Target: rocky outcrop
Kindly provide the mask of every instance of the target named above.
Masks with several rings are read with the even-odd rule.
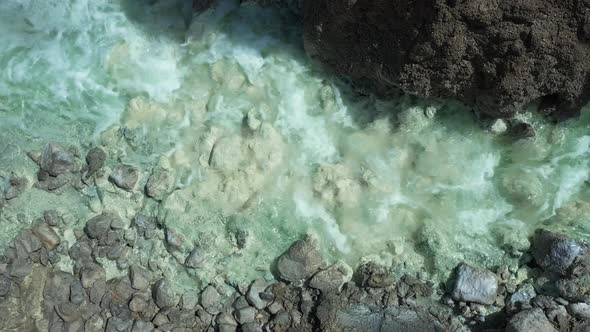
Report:
[[[557,118],[564,118],[577,115],[581,107],[589,101],[590,87],[587,80],[590,64],[590,2],[573,0],[556,1],[544,0],[517,1],[499,0],[404,0],[400,1],[372,0],[317,0],[304,2],[304,40],[307,53],[357,82],[369,82],[382,91],[399,88],[407,93],[423,97],[437,97],[458,99],[492,117],[509,117],[531,101],[541,98],[541,110]]]

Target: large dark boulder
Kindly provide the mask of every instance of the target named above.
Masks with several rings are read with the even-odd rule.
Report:
[[[370,82],[383,92],[399,88],[407,93],[423,97],[455,98],[493,117],[510,117],[523,106],[541,97],[543,111],[558,118],[564,118],[577,115],[581,107],[588,102],[590,91],[587,78],[590,65],[590,0],[320,0],[304,1],[304,42],[308,54],[358,82]]]

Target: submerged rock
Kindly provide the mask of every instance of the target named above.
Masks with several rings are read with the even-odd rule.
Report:
[[[531,101],[541,98],[544,111],[560,118],[577,115],[590,98],[590,91],[587,86],[590,63],[590,50],[587,46],[590,39],[590,21],[586,13],[590,8],[590,3],[572,0],[556,1],[547,0],[513,1],[506,0],[492,1],[485,0],[459,1],[436,0],[370,1],[319,0],[304,2],[304,44],[308,54],[360,83],[369,82],[381,91],[399,88],[409,94],[424,97],[456,98],[494,117],[509,117]]]
[[[88,178],[95,174],[99,170],[103,167],[107,156],[106,152],[102,148],[98,147],[94,147],[87,153],[86,157],[86,161],[88,165],[88,169],[86,173],[86,178]]]
[[[110,175],[109,180],[118,187],[125,190],[132,190],[135,186],[137,182],[139,177],[139,173],[137,169],[133,166],[124,164],[120,164],[115,167]]]
[[[55,177],[65,173],[73,169],[74,163],[74,155],[69,151],[60,145],[52,143],[48,143],[45,147],[42,152],[39,161],[39,165],[41,169],[46,172],[50,175]]]
[[[461,263],[456,270],[456,278],[452,294],[453,299],[460,301],[473,302],[485,304],[493,304],[496,298],[498,286],[498,282],[495,274],[491,272],[475,268],[464,263]]]

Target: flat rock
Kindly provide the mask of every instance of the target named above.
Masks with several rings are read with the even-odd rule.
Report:
[[[463,263],[457,267],[455,284],[451,295],[455,300],[459,301],[474,302],[484,304],[493,304],[496,298],[498,286],[498,282],[495,274],[489,271],[478,269]]]

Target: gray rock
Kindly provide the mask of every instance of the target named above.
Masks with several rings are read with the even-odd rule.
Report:
[[[106,281],[106,273],[104,269],[100,265],[96,264],[92,264],[82,268],[80,271],[80,279],[81,283],[84,288],[91,288],[96,282],[100,282],[105,283]]]
[[[205,251],[199,247],[195,247],[187,257],[185,261],[185,266],[194,269],[203,267],[204,264],[206,260],[205,259]]]
[[[493,304],[496,298],[498,286],[498,283],[495,274],[489,271],[481,270],[470,266],[462,262],[458,267],[456,273],[456,279],[452,293],[453,299],[460,301],[473,302],[485,304]]]
[[[73,169],[74,163],[74,155],[70,152],[65,149],[61,146],[57,144],[50,143],[45,146],[42,152],[40,157],[39,164],[40,168],[48,173],[52,176],[57,176],[65,173]]]
[[[15,198],[21,195],[26,189],[29,183],[27,179],[28,178],[15,176],[14,175],[9,178],[8,186],[5,190],[4,197],[7,201]]]
[[[536,230],[532,245],[532,252],[537,264],[546,270],[565,274],[576,258],[585,252],[585,247],[580,243],[574,240],[566,238],[563,236],[544,229]]]
[[[219,332],[235,332],[237,331],[237,327],[234,325],[225,324],[221,324],[217,326],[219,327],[218,328]]]
[[[572,303],[566,306],[567,310],[570,314],[579,319],[587,320],[590,319],[590,304],[586,303]]]
[[[123,319],[116,317],[112,317],[107,320],[106,328],[105,331],[108,332],[116,332],[120,331],[121,332],[130,330],[134,322],[131,320],[127,319]]]
[[[80,281],[76,280],[70,284],[70,300],[73,304],[78,305],[82,304],[86,299],[87,294]]]
[[[139,290],[145,290],[149,288],[150,282],[150,272],[139,266],[135,265],[130,267],[129,272],[129,277],[133,288]]]
[[[145,187],[145,191],[146,195],[153,198],[157,200],[162,200],[168,193],[171,189],[173,179],[169,171],[159,168],[154,168],[147,182]]]
[[[569,301],[576,302],[590,302],[590,278],[586,278],[570,279],[559,279],[556,283],[557,288],[561,297]]]
[[[218,315],[217,314],[216,320],[215,320],[218,325],[230,325],[237,326],[236,320],[228,313],[223,312]]]
[[[114,184],[118,187],[125,190],[132,190],[135,186],[139,178],[139,174],[138,170],[134,167],[129,165],[123,164],[118,164],[113,170],[109,177],[109,181]]]
[[[153,323],[157,326],[159,327],[170,322],[168,318],[164,313],[160,312],[156,314],[153,320]]]
[[[108,213],[103,213],[89,220],[86,224],[85,231],[88,236],[92,239],[99,239],[106,236],[110,230],[111,224],[115,218],[119,217]]]
[[[220,296],[217,290],[212,286],[210,285],[205,288],[201,294],[201,304],[206,311],[211,314],[215,314],[219,313],[221,306]]]
[[[25,277],[30,274],[32,270],[32,266],[31,262],[27,259],[23,259],[19,258],[14,260],[9,264],[8,268],[9,270],[10,276],[14,277],[19,278]]]
[[[134,321],[133,326],[131,330],[131,332],[149,332],[153,331],[155,327],[153,323],[139,320],[135,320],[137,321]]]
[[[165,279],[161,279],[154,285],[153,292],[154,299],[156,303],[160,308],[165,309],[173,307],[177,305],[179,301],[179,297],[178,296],[173,289],[169,281]]]
[[[251,284],[246,295],[249,302],[256,308],[260,310],[265,308],[271,301],[261,296],[266,290],[267,284],[263,279],[255,279]]]
[[[107,158],[107,154],[102,148],[98,147],[94,147],[87,153],[86,157],[86,161],[88,165],[88,170],[86,173],[86,179],[92,176],[99,170],[104,166],[105,161]]]
[[[250,307],[250,305],[248,301],[245,296],[238,296],[232,305],[233,308],[236,309],[240,309]]]
[[[148,307],[148,299],[147,295],[143,294],[139,294],[135,293],[129,303],[129,309],[134,312],[141,312],[145,311]]]
[[[316,238],[308,234],[303,240],[299,240],[292,244],[290,248],[283,254],[279,258],[277,262],[277,267],[278,277],[283,280],[296,284],[300,284],[306,279],[313,275],[322,265],[322,258],[318,248],[318,242]]]
[[[166,228],[165,241],[166,239],[167,248],[172,252],[183,252],[187,243],[184,236],[182,234],[175,230],[170,228]]]
[[[246,323],[241,326],[241,331],[244,332],[261,332],[263,331],[261,327],[258,324],[254,323]]]
[[[197,292],[193,291],[188,291],[183,294],[181,298],[181,306],[183,310],[194,310],[196,307],[198,303],[199,297]]]
[[[254,322],[256,317],[257,311],[255,308],[251,307],[245,307],[247,308],[242,308],[236,311],[236,318],[239,323],[242,324]]]
[[[518,287],[516,292],[512,294],[506,304],[506,308],[508,312],[520,311],[524,309],[530,309],[531,305],[530,303],[532,299],[536,297],[536,292],[533,285],[529,283],[525,283]]]
[[[56,306],[55,310],[64,322],[72,322],[77,320],[81,317],[81,313],[78,305],[68,302],[63,302]]]
[[[352,279],[353,271],[346,263],[340,261],[335,264],[331,266],[324,270],[317,272],[311,279],[309,283],[310,287],[318,289],[323,292],[335,291],[339,292],[344,284]]]
[[[56,227],[60,225],[61,219],[57,211],[55,210],[47,210],[46,212],[45,210],[43,216],[45,221],[49,226]]]
[[[506,328],[506,332],[528,332],[532,331],[539,332],[555,332],[557,331],[547,318],[541,309],[537,308],[526,310],[518,313],[511,318]]]
[[[52,250],[56,248],[61,242],[61,240],[59,236],[48,223],[40,223],[32,229],[33,234],[40,240],[47,250]]]
[[[84,331],[92,332],[97,331],[103,331],[104,329],[104,321],[102,317],[98,314],[95,314],[86,321],[84,325]]]
[[[7,277],[3,275],[0,275],[0,297],[3,297],[10,293],[11,286],[11,280]]]

